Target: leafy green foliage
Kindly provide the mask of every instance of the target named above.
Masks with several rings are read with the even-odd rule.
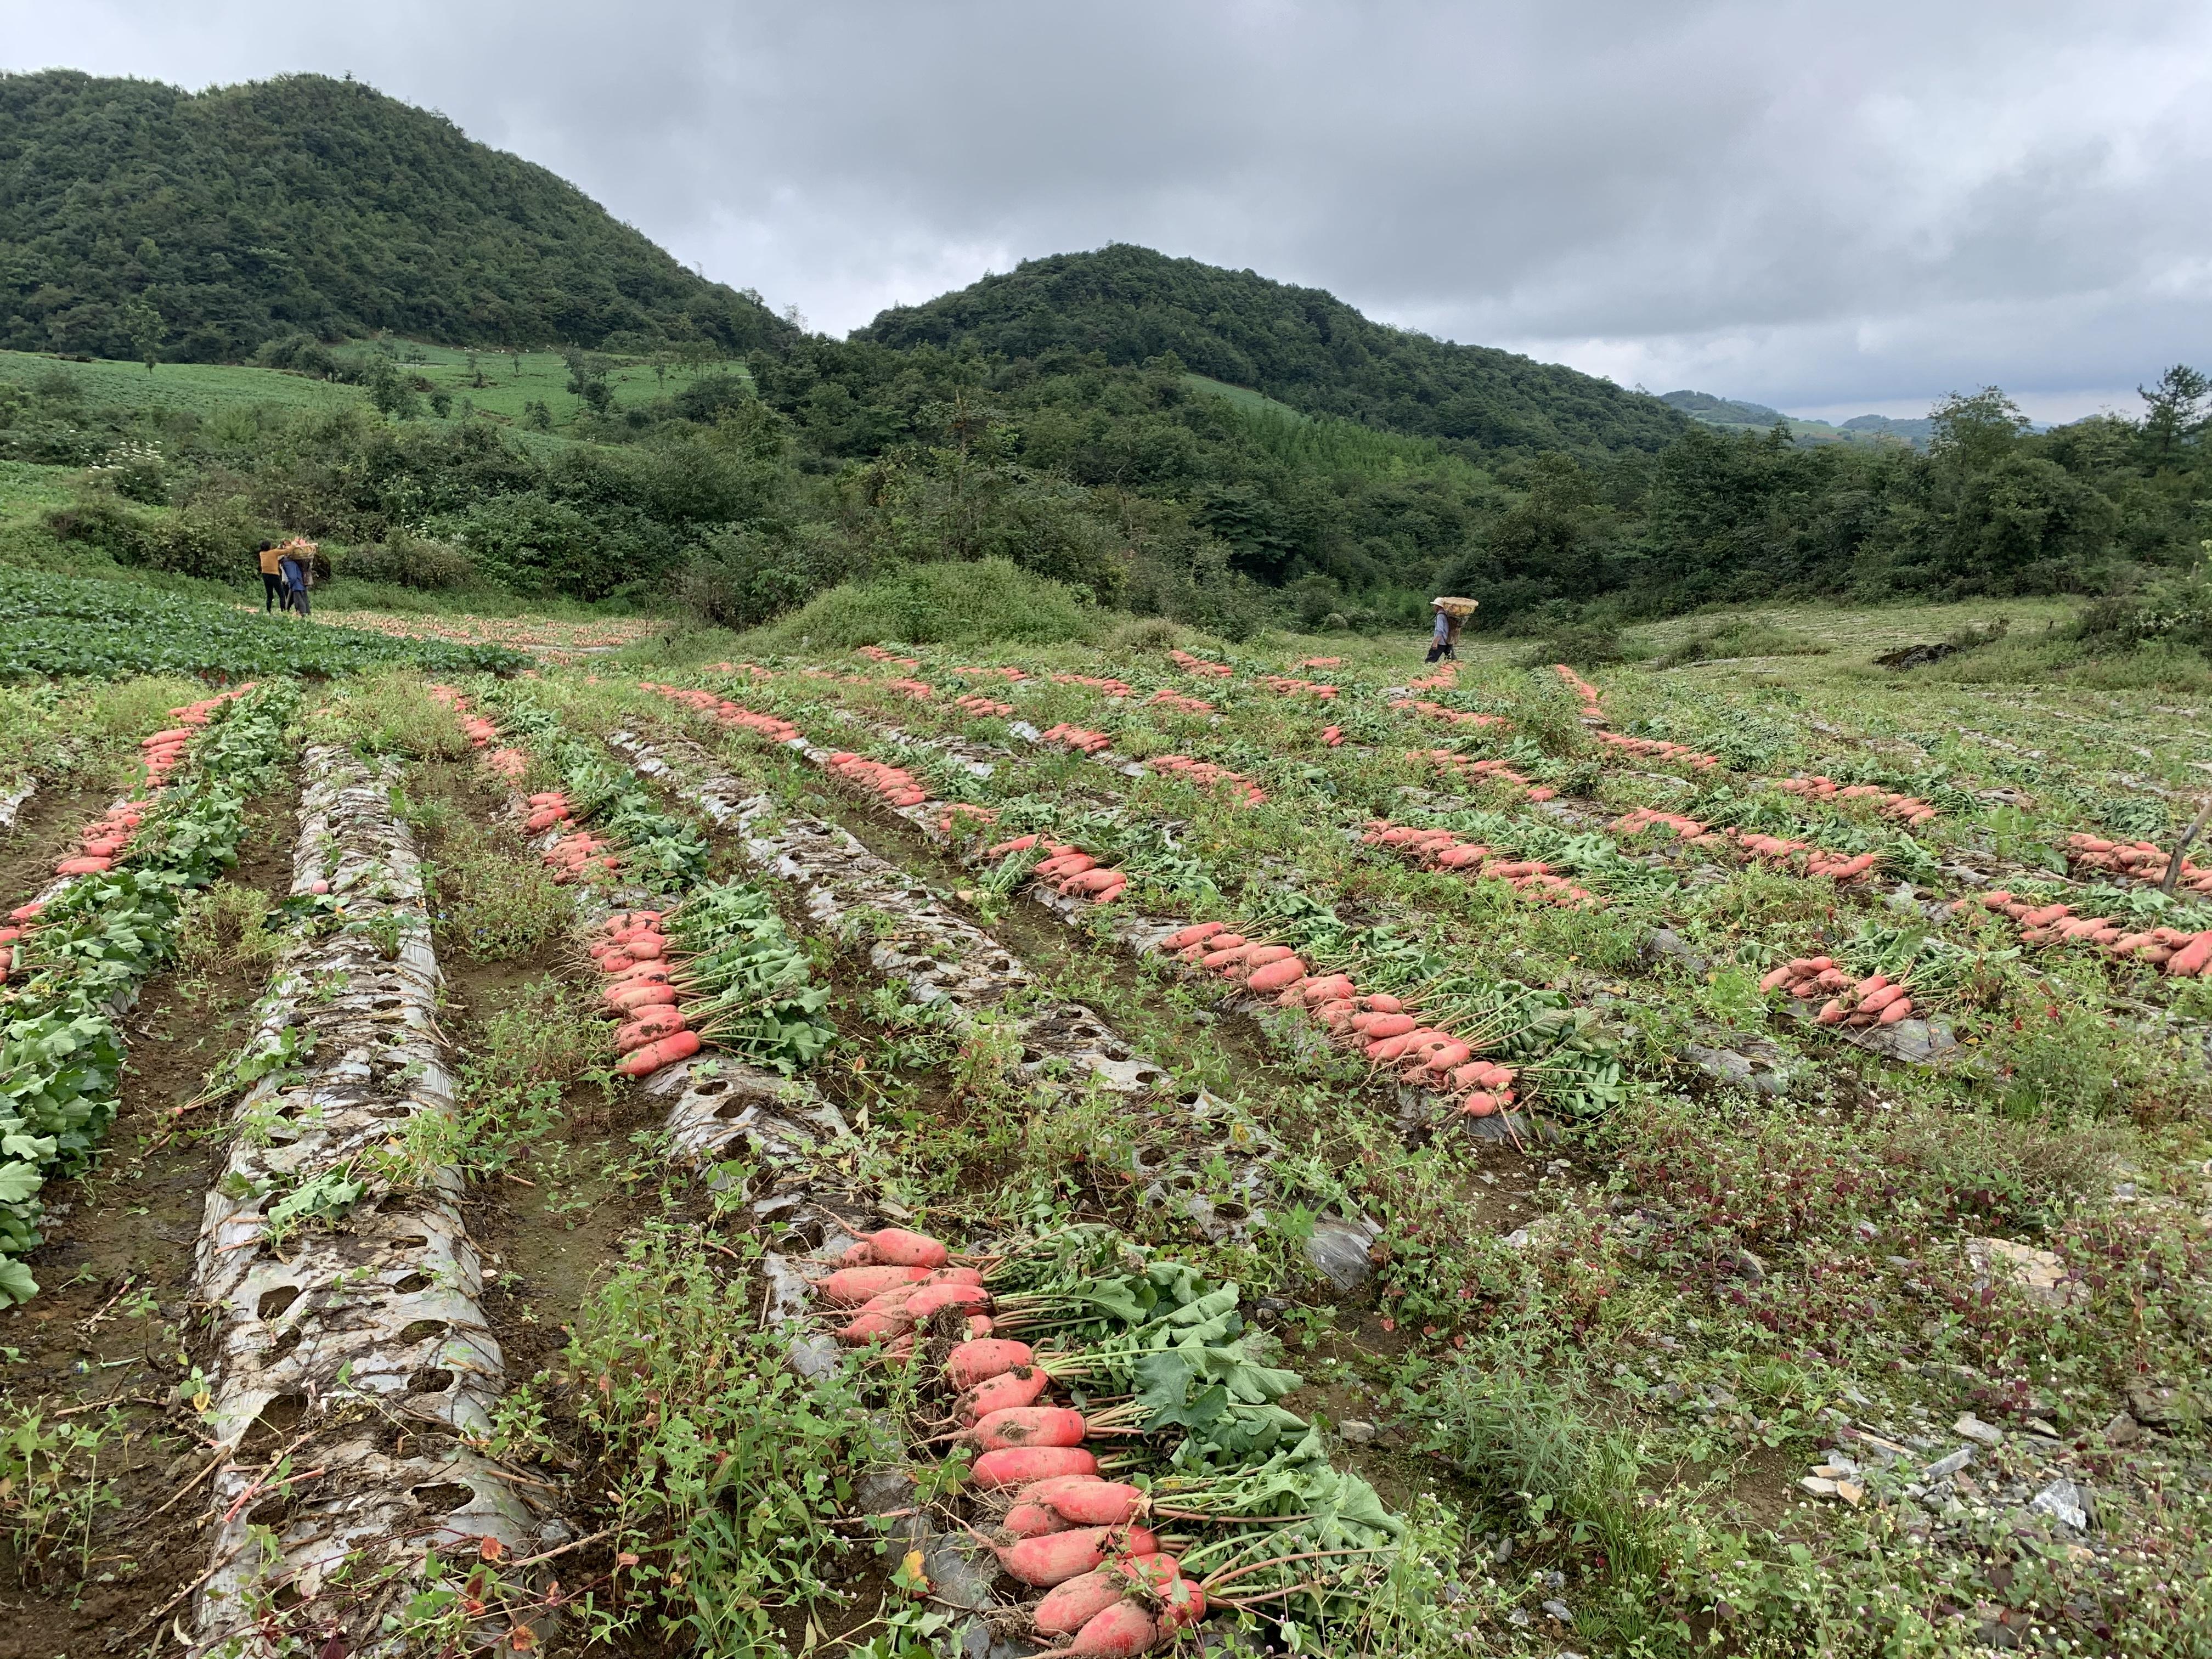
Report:
[[[1492,451],[1658,449],[1683,430],[1684,420],[1657,400],[1559,366],[1544,365],[1493,349],[1458,345],[1374,323],[1332,295],[1118,243],[1094,252],[1036,259],[923,305],[883,313],[862,337],[895,346],[973,347],[1019,359],[1098,351],[1116,366],[1135,366],[1170,353],[1198,374],[1262,392],[1298,410],[1345,416],[1395,431],[1464,441]]]
[[[283,732],[299,701],[295,685],[279,683],[226,705],[192,748],[190,772],[164,791],[125,859],[111,871],[71,878],[47,905],[17,954],[23,981],[5,997],[0,1038],[0,1257],[21,1257],[40,1243],[38,1192],[49,1174],[82,1169],[105,1135],[118,1105],[124,1045],[117,1022],[129,991],[174,955],[187,890],[205,886],[233,863],[245,821],[245,801],[286,758]],[[21,1302],[38,1289],[18,1263],[9,1262],[0,1292]]]
[[[828,1523],[867,1466],[892,1454],[881,1419],[865,1411],[852,1370],[839,1366],[805,1378],[786,1363],[786,1335],[753,1318],[760,1291],[750,1275],[763,1246],[747,1233],[711,1255],[690,1226],[654,1223],[634,1236],[605,1282],[584,1304],[557,1373],[512,1393],[500,1407],[495,1441],[501,1451],[526,1458],[561,1454],[544,1428],[544,1395],[567,1399],[592,1449],[592,1476],[579,1487],[604,1514],[623,1568],[573,1606],[582,1634],[599,1644],[628,1634],[704,1653],[752,1653],[775,1648],[774,1611],[827,1596],[823,1559],[838,1543]],[[741,1271],[726,1275],[726,1257],[737,1254]]]
[[[140,673],[336,676],[405,662],[439,672],[519,668],[529,659],[501,647],[400,638],[243,611],[136,584],[0,568],[0,679],[75,676],[112,678]]]
[[[766,895],[748,883],[727,881],[699,888],[665,921],[667,931],[686,956],[681,968],[689,995],[684,1007],[690,1024],[708,1042],[789,1075],[812,1062],[835,1037],[834,1027],[822,1013],[830,1000],[827,988],[811,983],[811,958],[803,945],[792,939]]]

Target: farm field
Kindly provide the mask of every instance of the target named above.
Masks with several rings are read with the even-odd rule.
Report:
[[[363,387],[255,367],[162,362],[149,373],[143,363],[104,360],[84,362],[43,354],[0,351],[0,380],[43,387],[65,380],[84,401],[156,412],[186,412],[206,419],[227,410],[275,409],[325,410],[365,405],[369,398]],[[557,427],[587,411],[583,399],[568,390],[570,372],[563,354],[550,351],[477,351],[404,340],[395,343],[401,371],[452,393],[457,411],[465,402],[478,414],[517,425],[526,422],[533,404],[544,403]],[[747,378],[743,363],[724,362],[652,363],[615,357],[606,376],[615,410],[675,393],[703,375],[730,374]]]
[[[1993,605],[1688,617],[1630,635],[1642,661],[1578,673],[1497,640],[1435,669],[1401,641],[1275,635],[1240,647],[1133,619],[1097,646],[737,654],[743,641],[640,623],[361,613],[290,626],[173,596],[139,644],[102,583],[16,572],[0,613],[7,1091],[0,1109],[0,1583],[22,1651],[736,1653],[1863,1654],[2201,1654],[2212,1641],[2212,851],[2165,863],[2205,793],[2207,711],[2172,692],[1956,682],[1872,659],[1994,620]],[[2004,606],[2017,634],[2059,611]]]
[[[544,403],[558,426],[587,411],[584,400],[567,389],[570,373],[564,356],[556,352],[478,352],[410,341],[400,345],[402,368],[453,393],[457,408],[465,398],[480,413],[515,422],[525,422],[533,403]],[[615,410],[675,393],[703,375],[730,374],[748,378],[742,362],[665,363],[658,373],[650,362],[617,360],[606,376]]]
[[[366,404],[361,388],[246,366],[163,363],[149,373],[143,363],[106,361],[82,362],[40,354],[0,351],[0,379],[28,387],[66,380],[85,401],[158,411],[182,411],[206,418],[227,410],[247,410],[261,405],[311,410],[333,410]]]

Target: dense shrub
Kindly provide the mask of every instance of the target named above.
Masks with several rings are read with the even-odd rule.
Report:
[[[468,586],[478,574],[467,553],[455,545],[397,531],[384,543],[347,550],[332,560],[334,574],[365,580],[391,582],[411,588],[435,592]]]
[[[1029,645],[1089,639],[1105,617],[1063,584],[1028,574],[1002,558],[975,562],[938,562],[898,568],[866,581],[848,583],[830,590],[748,642],[763,652],[800,646],[817,650],[896,641],[913,644],[1006,642]]]

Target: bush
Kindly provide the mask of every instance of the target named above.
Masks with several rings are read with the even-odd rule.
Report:
[[[836,574],[822,575],[823,564],[836,562],[835,554],[823,560],[824,544],[817,541],[801,547],[741,531],[723,535],[705,544],[676,580],[677,597],[684,609],[713,625],[738,630],[757,627],[805,603],[810,596],[836,585]]]
[[[1607,623],[1578,623],[1554,628],[1547,638],[1522,659],[1522,666],[1537,667],[1562,663],[1576,668],[1596,668],[1624,661],[1626,654],[1619,627]]]
[[[1060,582],[1030,574],[1003,558],[972,562],[938,562],[898,568],[864,582],[848,582],[830,590],[747,642],[757,650],[844,648],[891,641],[914,644],[1002,642],[1035,645],[1089,639],[1102,626],[1103,614]]]
[[[465,551],[452,544],[396,531],[383,543],[356,548],[341,553],[333,560],[332,574],[361,580],[390,582],[421,591],[437,592],[467,586],[477,577],[475,566]]]
[[[1736,617],[1692,631],[1652,659],[1651,666],[1663,669],[1699,661],[1731,658],[1826,654],[1831,647],[1803,634],[1747,617]]]
[[[46,526],[58,539],[83,544],[103,551],[120,564],[141,563],[149,517],[125,505],[119,498],[106,491],[92,491],[80,495],[70,507],[56,509],[46,515]]]
[[[325,380],[339,378],[340,368],[337,358],[319,340],[307,333],[297,332],[265,342],[254,354],[252,360],[258,365],[291,371]]]
[[[2086,607],[2072,630],[2075,638],[2096,644],[2136,647],[2155,642],[2212,651],[2212,574],[2203,565],[2152,586],[2137,595],[2100,600]]]
[[[271,532],[240,499],[233,498],[210,507],[194,507],[150,522],[138,562],[151,568],[229,582],[241,582],[258,574],[258,547]]]

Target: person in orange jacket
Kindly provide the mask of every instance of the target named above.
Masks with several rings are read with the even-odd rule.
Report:
[[[264,615],[276,609],[289,609],[289,598],[281,566],[281,555],[276,542],[265,539],[259,544],[258,553],[259,567],[264,582]]]

